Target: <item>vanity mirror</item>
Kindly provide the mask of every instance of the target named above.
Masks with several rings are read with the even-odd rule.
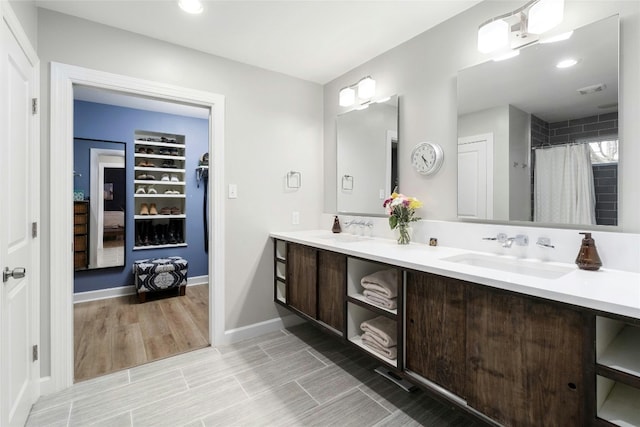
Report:
[[[125,253],[126,231],[125,222],[126,190],[125,143],[83,138],[74,138],[74,189],[76,194],[84,194],[84,200],[75,201],[74,236],[74,246],[76,261],[75,270],[81,270],[121,266],[125,264]],[[77,213],[87,211],[86,219]]]
[[[618,107],[618,65],[619,19],[616,15],[577,29],[566,39],[553,42],[542,40],[519,50],[519,55],[500,61],[490,61],[459,71],[458,78],[458,217],[468,219],[506,221],[532,221],[543,224],[604,225],[617,225]],[[561,169],[567,163],[573,163],[572,169]],[[570,205],[567,200],[578,200],[577,205]]]
[[[379,216],[386,216],[382,203],[398,183],[397,164],[398,122],[398,96],[395,95],[387,99],[369,103],[364,107],[347,112],[338,116],[336,121],[337,137],[337,209],[340,214]]]

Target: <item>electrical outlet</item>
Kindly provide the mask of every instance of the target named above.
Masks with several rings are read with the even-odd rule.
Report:
[[[385,198],[386,194],[385,195],[385,191],[384,189],[380,189],[379,192],[379,199],[382,200]]]
[[[238,197],[237,190],[237,185],[235,184],[229,184],[228,189],[228,198],[230,199],[234,199]]]
[[[293,213],[292,211],[292,224],[295,225],[299,225],[300,221],[300,215],[298,211],[294,211]]]

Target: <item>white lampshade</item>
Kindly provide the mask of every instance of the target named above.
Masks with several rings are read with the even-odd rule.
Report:
[[[347,87],[342,89],[339,93],[339,105],[345,107],[352,105],[355,101],[355,90],[350,87]]]
[[[358,97],[361,99],[368,99],[372,98],[375,94],[376,83],[374,79],[372,79],[369,75],[358,82]]]
[[[480,52],[487,53],[494,51],[507,46],[509,42],[509,24],[503,20],[499,19],[481,26],[478,31],[478,49]]]
[[[528,32],[534,34],[541,34],[553,28],[562,22],[563,18],[564,4],[564,0],[541,0],[530,7],[528,18]]]

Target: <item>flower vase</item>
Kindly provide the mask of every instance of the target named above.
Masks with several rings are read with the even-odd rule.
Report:
[[[410,237],[410,228],[408,224],[409,223],[400,222],[397,226],[398,231],[399,235],[398,233],[397,243],[401,245],[405,245],[410,243],[411,238]]]

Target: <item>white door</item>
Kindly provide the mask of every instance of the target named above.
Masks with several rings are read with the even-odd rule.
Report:
[[[493,219],[493,134],[484,134],[470,137],[463,137],[458,139],[458,216],[466,218]]]
[[[32,98],[37,96],[37,84],[35,68],[24,53],[4,18],[2,25],[2,71],[1,90],[2,94],[0,148],[2,164],[0,168],[0,198],[2,206],[2,220],[0,224],[0,267],[3,271],[3,281],[0,291],[0,426],[24,425],[32,405],[39,394],[39,365],[34,359],[33,350],[39,339],[39,288],[38,242],[32,235],[32,222],[37,221],[39,208],[38,173],[39,164],[37,149],[37,115],[32,114]]]

